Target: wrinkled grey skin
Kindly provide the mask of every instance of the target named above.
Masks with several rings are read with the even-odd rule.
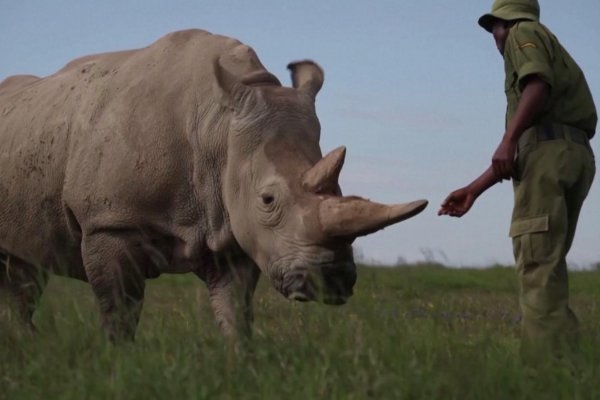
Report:
[[[417,214],[425,207],[426,201],[386,206],[355,197],[342,197],[337,181],[346,149],[340,148],[323,158],[319,146],[320,127],[315,112],[315,97],[323,82],[323,71],[311,60],[290,64],[294,87],[285,87],[261,65],[253,50],[237,41],[198,30],[170,33],[147,48],[83,57],[49,77],[13,76],[0,83],[0,259],[2,266],[0,284],[14,295],[21,316],[28,325],[50,272],[89,282],[98,300],[105,332],[112,340],[133,339],[142,304],[145,280],[166,273],[194,273],[206,282],[211,304],[221,329],[230,336],[249,335],[252,318],[252,296],[261,271],[279,292],[291,299],[343,304],[351,294],[357,276],[351,248],[353,239]]]

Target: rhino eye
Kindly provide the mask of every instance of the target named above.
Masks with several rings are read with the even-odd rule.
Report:
[[[262,201],[264,205],[271,205],[274,201],[275,199],[273,195],[269,194],[263,194],[262,196],[261,194]]]

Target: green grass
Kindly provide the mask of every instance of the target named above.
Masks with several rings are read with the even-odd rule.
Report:
[[[203,283],[191,276],[167,276],[149,282],[144,310],[135,343],[116,346],[107,343],[99,328],[99,315],[89,286],[80,282],[53,277],[34,320],[40,331],[37,335],[25,334],[5,308],[0,308],[0,398],[17,399],[398,399],[600,399],[600,338],[600,271],[571,273],[572,303],[582,322],[583,330],[581,358],[576,371],[565,364],[540,365],[535,368],[524,367],[519,360],[517,285],[514,271],[509,268],[494,268],[482,270],[452,269],[421,265],[401,268],[360,268],[354,296],[347,305],[339,307],[288,302],[278,294],[262,279],[255,297],[255,337],[249,349],[237,351],[222,338],[214,322]]]

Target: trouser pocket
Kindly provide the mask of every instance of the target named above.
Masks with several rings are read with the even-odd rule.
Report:
[[[535,217],[518,219],[514,220],[511,224],[510,231],[510,236],[513,241],[513,248],[515,259],[522,266],[542,263],[550,257],[552,251],[551,246],[551,238],[549,228],[549,215],[544,215]]]

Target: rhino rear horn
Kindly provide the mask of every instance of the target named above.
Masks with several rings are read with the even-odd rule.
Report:
[[[330,197],[322,201],[320,205],[319,216],[323,232],[327,237],[343,237],[354,238],[370,234],[391,225],[415,216],[425,209],[428,203],[426,200],[419,200],[407,203],[390,205],[376,203],[359,197],[351,196],[347,197]]]
[[[327,193],[338,193],[340,192],[338,183],[339,175],[345,159],[346,150],[345,146],[341,146],[330,152],[312,167],[304,173],[303,180],[303,186],[307,191],[318,194]]]
[[[291,72],[291,75],[293,87],[310,95],[314,99],[324,83],[324,72],[322,68],[312,60],[303,60],[290,63],[287,67]]]

